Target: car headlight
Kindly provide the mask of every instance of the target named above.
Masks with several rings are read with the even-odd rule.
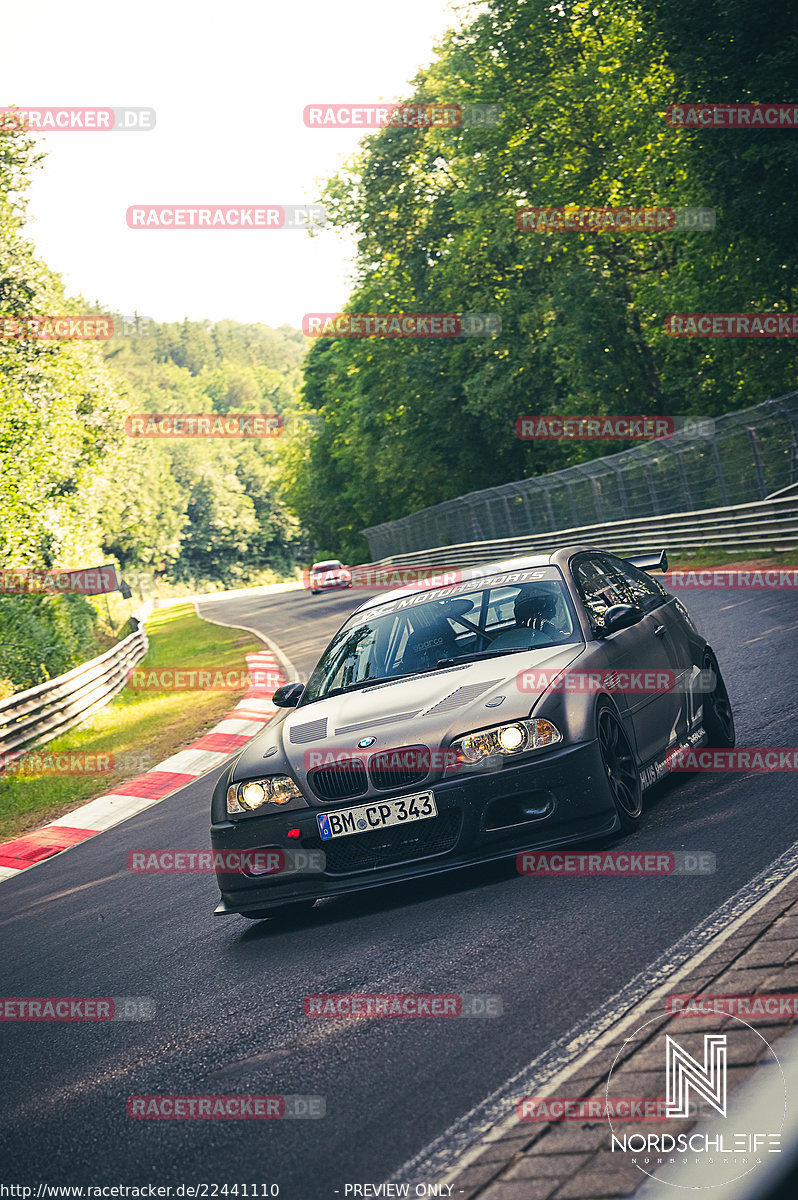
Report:
[[[267,804],[282,805],[296,799],[303,799],[301,791],[290,777],[283,775],[279,775],[230,785],[227,790],[227,815],[253,811]]]
[[[562,735],[550,721],[543,719],[524,719],[490,728],[466,735],[451,742],[459,763],[476,763],[496,755],[511,756],[534,750],[545,749],[562,741]]]

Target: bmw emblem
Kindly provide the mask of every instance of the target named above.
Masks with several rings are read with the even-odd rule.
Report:
[[[360,740],[357,744],[359,748],[365,748],[370,746],[374,744],[377,738],[374,737],[367,737]]]

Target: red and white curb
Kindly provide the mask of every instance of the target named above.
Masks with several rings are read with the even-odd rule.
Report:
[[[158,802],[221,763],[259,732],[277,711],[271,702],[272,693],[287,680],[277,655],[268,648],[245,655],[250,674],[251,685],[234,709],[210,731],[186,748],[164,760],[149,771],[120,785],[116,791],[99,797],[36,831],[0,845],[0,882],[13,877],[35,865],[121,822]]]

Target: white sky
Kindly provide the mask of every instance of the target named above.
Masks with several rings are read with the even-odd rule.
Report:
[[[301,112],[309,103],[362,103],[409,98],[408,80],[432,59],[435,40],[457,19],[447,0],[409,0],[381,5],[370,0],[149,0],[84,9],[58,0],[38,0],[34,6],[6,5],[3,15],[0,54],[1,105],[25,107],[149,106],[156,110],[156,128],[149,132],[53,132],[36,138],[49,155],[31,187],[28,231],[46,265],[63,275],[69,292],[123,313],[137,311],[156,320],[223,319],[299,325],[305,311],[339,311],[348,295],[352,242],[331,230],[311,238],[297,230],[127,229],[126,208],[132,204],[303,204],[318,198],[317,182],[334,172],[355,149],[362,132],[304,128]]]

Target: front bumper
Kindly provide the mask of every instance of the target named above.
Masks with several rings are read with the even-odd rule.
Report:
[[[381,800],[432,790],[438,809],[438,818],[322,841],[316,821],[317,813],[351,807],[365,801],[360,800],[212,824],[211,838],[213,850],[299,849],[326,853],[326,869],[288,875],[253,876],[223,873],[217,875],[221,896],[216,914],[240,913],[285,905],[300,900],[324,898],[503,858],[523,850],[553,847],[614,833],[620,826],[606,783],[597,740],[554,750],[540,757],[488,773],[470,772],[445,781],[395,790]],[[288,829],[300,829],[300,838],[288,839]]]

